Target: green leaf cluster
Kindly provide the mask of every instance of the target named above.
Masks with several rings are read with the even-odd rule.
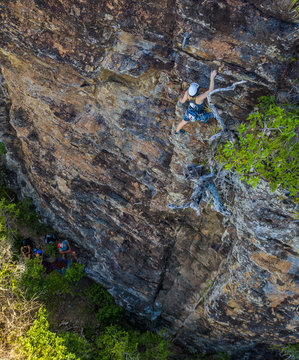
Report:
[[[51,257],[52,257],[56,258],[58,255],[59,254],[58,251],[56,243],[49,243],[51,244],[47,244],[44,253]]]
[[[0,220],[0,234],[7,236],[14,237],[17,235],[17,228],[16,223],[18,222],[25,226],[35,230],[39,233],[46,232],[44,231],[48,230],[46,226],[40,222],[38,214],[35,211],[34,205],[30,199],[25,199],[22,201],[18,201],[14,193],[9,190],[5,185],[0,185],[0,211],[1,215]]]
[[[73,285],[79,281],[84,276],[83,265],[77,264],[72,264],[61,273],[56,270],[47,275],[44,266],[41,264],[40,257],[26,260],[26,267],[22,276],[21,285],[27,295],[28,298],[39,296],[41,298],[46,300],[51,299],[55,296],[63,294],[68,294],[72,293]]]
[[[298,193],[299,166],[298,157],[298,152],[299,148],[298,139],[299,110],[289,105],[276,105],[273,97],[261,97],[255,111],[247,117],[247,122],[240,125],[238,129],[239,139],[239,144],[228,142],[219,148],[217,158],[219,162],[224,163],[227,170],[233,170],[240,174],[247,183],[253,186],[258,184],[260,179],[268,180],[272,192],[279,187],[290,192],[291,195]]]
[[[28,331],[26,335],[19,338],[20,348],[20,353],[26,356],[26,359],[35,360],[81,360],[73,353],[69,352],[64,338],[59,336],[55,332],[50,331],[48,322],[47,317],[48,315],[45,309],[41,307],[38,312],[37,317]]]
[[[115,303],[113,298],[105,288],[99,284],[95,283],[85,290],[85,295],[92,305],[94,310],[96,313],[96,317],[101,325],[107,325],[121,321],[123,313],[123,308]]]
[[[161,336],[152,333],[148,331],[142,334],[137,331],[127,331],[115,324],[105,328],[105,332],[97,338],[96,344],[98,349],[96,360],[123,360],[127,359],[136,360],[166,360],[171,353],[169,349],[170,344],[169,340],[165,340]]]

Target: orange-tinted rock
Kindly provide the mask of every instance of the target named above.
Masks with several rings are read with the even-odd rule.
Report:
[[[290,86],[295,75],[294,65],[287,66],[280,58],[291,55],[293,45],[290,38],[295,26],[266,17],[249,3],[237,0],[193,2],[185,0],[181,2],[49,0],[1,1],[0,5],[1,15],[0,61],[2,73],[1,82],[0,134],[8,149],[7,165],[16,175],[15,181],[23,195],[31,196],[43,217],[65,236],[81,247],[81,259],[86,264],[88,274],[105,285],[121,305],[144,318],[158,320],[174,334],[177,341],[199,349],[227,349],[234,352],[253,343],[293,342],[296,335],[296,273],[298,266],[295,237],[297,223],[292,220],[294,205],[282,192],[271,193],[264,182],[255,190],[235,179],[228,187],[227,197],[220,193],[233,215],[227,222],[207,205],[199,218],[193,210],[170,211],[168,203],[182,204],[188,201],[192,188],[184,175],[187,164],[210,161],[211,149],[207,142],[216,123],[213,119],[207,124],[188,124],[184,135],[174,135],[173,127],[179,122],[185,109],[177,103],[188,82],[199,80],[201,88],[207,88],[211,67],[224,69],[216,80],[216,87],[225,86],[241,79],[247,80],[246,85],[219,96],[216,102],[225,112],[224,121],[234,127],[249,114],[258,96],[275,92],[279,78],[282,86]],[[181,48],[184,32],[192,32],[188,48]]]

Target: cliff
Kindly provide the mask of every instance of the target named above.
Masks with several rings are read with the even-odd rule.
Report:
[[[254,1],[231,0],[181,1],[170,0],[164,1],[9,0],[1,2],[0,64],[2,72],[1,137],[8,149],[6,157],[7,166],[16,176],[13,184],[18,185],[23,196],[30,196],[44,218],[62,234],[71,239],[81,248],[81,260],[86,264],[89,275],[106,286],[121,305],[143,318],[156,320],[173,334],[176,341],[202,351],[225,349],[234,352],[253,347],[257,344],[287,343],[296,341],[297,307],[296,273],[298,269],[298,222],[294,221],[295,205],[283,191],[272,193],[264,181],[255,189],[225,174],[216,181],[220,195],[232,216],[224,217],[206,205],[199,217],[193,209],[170,210],[168,203],[184,204],[188,201],[193,188],[184,175],[188,164],[212,163],[213,146],[207,142],[217,123],[213,120],[206,124],[188,124],[184,135],[174,135],[174,127],[181,119],[183,107],[178,104],[178,97],[190,82],[199,81],[201,88],[208,88],[211,69],[220,68],[215,87],[224,87],[240,80],[248,81],[233,92],[227,92],[213,98],[216,105],[223,110],[223,120],[233,129],[247,117],[260,95],[275,94],[281,99],[294,98],[296,73],[296,24],[285,21],[276,13]],[[186,33],[191,35],[187,47],[181,46]]]

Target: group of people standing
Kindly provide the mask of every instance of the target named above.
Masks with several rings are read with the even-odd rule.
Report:
[[[77,261],[77,257],[76,253],[71,247],[68,240],[64,240],[60,242],[59,242],[54,234],[50,235],[46,235],[45,237],[45,241],[46,245],[51,244],[56,244],[57,242],[57,248],[60,255],[61,255],[62,259],[65,259],[70,256],[73,259]],[[33,242],[31,238],[27,238],[23,240],[22,239],[20,251],[23,258],[30,259],[38,256],[39,257],[43,260],[43,251],[34,247]]]

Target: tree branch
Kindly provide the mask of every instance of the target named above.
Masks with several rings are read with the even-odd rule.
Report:
[[[242,84],[247,83],[245,82],[247,81],[243,80],[241,81],[233,83],[230,87],[216,89],[210,92],[207,98],[208,103],[218,123],[222,129],[221,131],[211,137],[209,140],[210,143],[216,139],[221,136],[226,132],[227,132],[230,139],[231,141],[232,139],[229,131],[226,127],[217,109],[211,100],[211,96],[219,92],[234,91],[236,86]]]

